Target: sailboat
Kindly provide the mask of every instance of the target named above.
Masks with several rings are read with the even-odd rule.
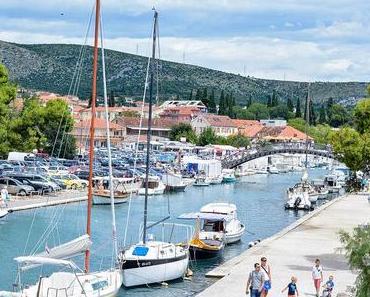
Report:
[[[50,249],[46,248],[43,252],[27,256],[16,257],[15,260],[18,264],[18,269],[17,286],[20,292],[0,292],[0,296],[37,297],[57,296],[59,295],[73,297],[102,297],[115,296],[118,292],[122,284],[122,274],[118,267],[103,271],[95,272],[89,272],[90,264],[91,228],[92,188],[94,147],[95,113],[97,70],[99,26],[101,25],[100,6],[100,0],[96,0],[95,38],[94,45],[93,75],[92,88],[92,114],[90,131],[89,174],[89,181],[87,211],[86,234],[83,235],[73,240]],[[46,265],[57,267],[64,267],[67,271],[60,271],[52,273],[50,276],[40,276],[35,285],[23,285],[21,281],[23,271]],[[84,271],[81,269],[70,259],[85,252],[85,267]],[[115,230],[114,202],[112,197],[112,203],[113,246],[116,253],[117,250]]]
[[[121,251],[119,255],[123,277],[123,284],[127,287],[137,286],[163,282],[176,279],[183,277],[188,267],[189,257],[188,249],[172,243],[168,242],[149,240],[147,234],[148,229],[160,223],[169,218],[167,217],[158,222],[148,225],[147,219],[148,207],[148,191],[150,160],[150,151],[152,116],[152,103],[153,91],[154,69],[156,42],[158,31],[158,12],[154,9],[154,16],[152,36],[153,41],[152,48],[152,57],[149,61],[149,66],[151,70],[150,74],[149,95],[149,112],[147,138],[145,182],[144,217],[142,237],[141,241]]]

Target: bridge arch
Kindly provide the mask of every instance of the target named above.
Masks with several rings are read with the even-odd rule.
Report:
[[[234,168],[244,163],[263,157],[279,154],[306,154],[324,157],[336,160],[335,156],[332,152],[328,150],[318,149],[314,147],[310,147],[306,149],[305,147],[263,147],[252,150],[248,150],[231,155],[227,157],[222,160],[222,167],[230,169]]]

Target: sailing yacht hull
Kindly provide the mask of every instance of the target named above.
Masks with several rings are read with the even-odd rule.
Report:
[[[187,254],[185,254],[180,257],[168,259],[159,259],[127,260],[122,263],[123,285],[127,287],[139,286],[154,283],[159,283],[164,281],[168,281],[178,279],[183,277],[186,270],[188,266],[189,258]]]

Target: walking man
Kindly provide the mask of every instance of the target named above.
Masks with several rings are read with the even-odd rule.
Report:
[[[323,280],[323,270],[321,265],[320,264],[320,260],[318,259],[315,260],[315,264],[313,267],[312,272],[312,276],[314,283],[314,284],[316,291],[316,296],[319,297],[321,284]]]
[[[248,294],[250,290],[251,297],[259,297],[261,296],[261,292],[263,288],[264,282],[265,280],[264,275],[261,271],[261,267],[259,263],[255,263],[254,265],[254,269],[249,275],[246,288],[246,294]]]

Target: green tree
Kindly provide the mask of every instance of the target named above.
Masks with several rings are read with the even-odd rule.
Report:
[[[330,97],[327,102],[326,107],[326,112],[328,121],[330,122],[331,118],[331,109],[334,104],[334,99],[331,97]]]
[[[280,105],[273,107],[270,110],[270,118],[275,119],[286,119],[286,120],[290,118],[291,114],[289,111],[287,106],[285,105],[280,104]]]
[[[169,138],[174,141],[181,141],[179,140],[183,137],[185,137],[187,142],[196,143],[197,141],[197,137],[191,125],[187,123],[179,123],[178,125],[172,126],[169,134]]]
[[[364,153],[365,149],[365,144],[364,140],[358,132],[352,128],[346,127],[342,129],[331,135],[330,140],[337,158],[353,171],[357,171],[363,169],[365,166],[365,162],[366,162]]]
[[[115,103],[115,99],[114,92],[115,91],[111,90],[108,102],[108,106],[110,107],[114,107],[116,105]]]
[[[355,270],[358,274],[356,281],[356,297],[366,297],[370,296],[370,268],[369,270],[370,262],[370,224],[366,224],[368,225],[355,227],[352,234],[351,234],[342,230],[340,233],[340,240],[344,246],[346,257],[352,270]]]
[[[271,107],[275,107],[279,105],[278,97],[276,91],[277,90],[273,90],[272,96],[271,99]]]
[[[370,132],[370,98],[360,100],[357,104],[354,109],[354,116],[355,120],[354,121],[357,132],[358,131],[361,133]],[[370,85],[369,83],[368,90],[369,92],[370,90]]]
[[[229,145],[239,148],[244,147],[244,148],[248,146],[250,143],[250,139],[247,137],[241,134],[237,134],[235,135],[231,135],[226,138],[226,144]]]
[[[301,108],[300,100],[298,97],[296,103],[296,108],[295,117],[298,118],[302,117]]]
[[[193,97],[193,90],[191,90],[188,97],[188,100],[191,101]]]
[[[247,105],[247,108],[251,106],[252,104],[252,96],[250,93],[247,103],[246,107]]]
[[[253,115],[253,119],[255,120],[266,119],[269,117],[269,110],[266,105],[259,103],[253,103],[247,110],[249,113]]]
[[[310,125],[316,125],[316,123],[317,119],[315,110],[313,104],[313,103],[310,99],[309,104],[309,121]]]
[[[217,108],[215,98],[215,93],[213,88],[209,97],[208,112],[212,113],[216,113],[217,112]]]
[[[267,104],[265,105],[269,108],[272,107],[272,96],[270,95],[268,95],[267,100]]]
[[[351,121],[351,117],[347,110],[341,105],[337,104],[333,104],[330,109],[330,111],[329,124],[333,127],[339,127]]]
[[[218,138],[214,131],[211,127],[208,127],[199,135],[197,144],[201,146],[204,146],[210,144],[215,144],[218,142]]]
[[[321,124],[323,124],[327,122],[326,113],[325,107],[322,105],[320,108],[319,113],[319,117],[318,122]]]
[[[293,112],[294,108],[294,106],[291,98],[289,97],[288,96],[287,103],[287,107],[289,112]]]
[[[195,100],[200,101],[202,100],[202,93],[201,89],[197,89],[196,96],[195,95]]]
[[[226,115],[226,109],[227,107],[225,99],[224,90],[222,90],[220,95],[219,104],[218,114],[221,115]]]

